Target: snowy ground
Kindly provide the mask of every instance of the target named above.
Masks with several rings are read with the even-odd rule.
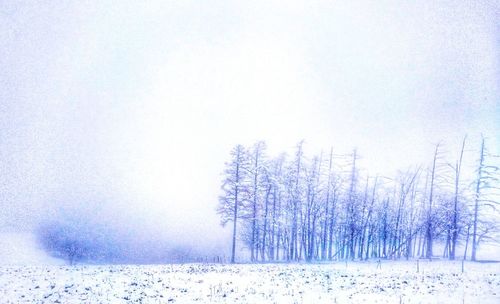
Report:
[[[383,303],[500,303],[500,263],[465,263],[465,273],[461,272],[461,262],[420,261],[418,274],[415,261],[382,261],[380,266],[375,262],[364,263],[304,264],[223,265],[219,264],[148,265],[58,266],[0,266],[0,302],[5,303],[190,303],[194,302],[237,303],[342,303],[356,302]]]

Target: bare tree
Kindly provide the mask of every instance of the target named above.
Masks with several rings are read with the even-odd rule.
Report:
[[[459,211],[458,206],[459,189],[460,185],[460,179],[462,167],[462,163],[464,150],[466,141],[466,137],[464,137],[461,148],[460,152],[459,157],[454,168],[455,177],[454,190],[454,198],[453,213],[453,217],[451,229],[452,233],[451,242],[451,247],[449,257],[450,261],[455,259],[456,247],[458,236],[459,229],[458,224]]]
[[[251,261],[254,261],[258,259],[258,243],[259,239],[258,218],[258,213],[259,195],[260,193],[259,188],[262,187],[262,178],[264,170],[265,159],[264,158],[264,154],[266,147],[265,142],[261,141],[255,143],[252,150],[251,164],[252,186],[252,203],[251,226],[251,238],[250,242],[251,256]]]
[[[301,178],[303,155],[303,140],[297,146],[296,150],[295,159],[292,165],[291,177],[294,183],[290,198],[292,201],[292,221],[290,243],[290,258],[293,259],[298,260],[299,256],[298,249],[298,229],[299,213],[301,210],[301,188],[300,184],[301,182]]]
[[[496,221],[491,222],[486,219],[481,220],[479,217],[480,215],[479,207],[490,207],[496,214],[497,210],[497,207],[500,203],[498,199],[498,194],[500,180],[499,176],[500,168],[495,165],[487,163],[487,157],[496,157],[487,153],[485,145],[485,140],[482,136],[479,161],[479,165],[477,169],[477,178],[475,182],[474,210],[473,217],[472,251],[471,258],[472,262],[477,260],[477,248],[480,240],[485,238],[488,234],[493,232],[498,229],[498,225],[496,225]],[[479,232],[479,227],[481,223],[483,227],[482,233]]]
[[[244,201],[244,196],[248,190],[247,185],[245,180],[247,176],[248,164],[248,157],[245,148],[241,145],[236,145],[231,152],[231,160],[226,163],[222,188],[223,192],[219,199],[219,203],[218,212],[222,218],[221,222],[223,226],[229,221],[233,222],[231,257],[231,263],[235,262],[236,237],[237,235],[237,221],[241,216],[239,213]]]
[[[432,211],[434,195],[435,182],[436,164],[440,144],[436,144],[431,171],[430,184],[430,190],[428,203],[426,235],[426,258],[431,259],[433,254],[433,240]]]
[[[420,183],[421,165],[399,173],[395,177],[379,176],[373,179],[359,167],[357,150],[346,157],[337,157],[333,163],[333,149],[324,162],[323,154],[309,158],[303,154],[303,141],[297,145],[294,155],[289,161],[284,154],[277,158],[268,158],[265,153],[265,142],[258,142],[248,149],[240,145],[231,150],[231,159],[226,165],[218,211],[222,219],[222,224],[233,222],[231,262],[235,262],[235,251],[237,239],[244,240],[248,246],[251,261],[284,260],[305,261],[342,259],[397,258],[409,258],[417,256],[433,258],[433,242],[444,241],[443,256],[455,260],[458,243],[463,239],[466,248],[465,255],[471,238],[472,260],[476,259],[477,247],[480,242],[494,240],[499,229],[498,221],[484,211],[496,211],[500,168],[490,162],[494,156],[487,153],[483,138],[476,178],[472,178],[475,186],[475,196],[468,195],[464,186],[463,159],[466,141],[464,137],[458,159],[450,166],[454,172],[444,170],[441,144],[435,146],[431,165],[426,171],[425,183]],[[367,180],[361,187],[360,180]],[[468,201],[473,208],[468,209]]]

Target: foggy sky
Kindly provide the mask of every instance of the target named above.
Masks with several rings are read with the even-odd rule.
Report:
[[[487,137],[489,148],[497,152],[500,148],[500,5],[494,1],[220,1],[93,1],[60,3],[51,1],[1,1],[0,6],[0,217],[3,229],[33,229],[38,223],[66,212],[91,214],[122,229],[134,229],[187,243],[210,247],[215,239],[221,245],[224,235],[215,211],[223,166],[231,147],[238,143],[249,144],[256,140],[266,140],[271,152],[288,151],[301,139],[306,139],[306,150],[311,153],[333,146],[340,153],[346,153],[356,146],[363,157],[363,166],[374,173],[386,173],[429,160],[435,143],[442,140],[447,150],[455,150],[465,133],[476,146],[481,133]]]

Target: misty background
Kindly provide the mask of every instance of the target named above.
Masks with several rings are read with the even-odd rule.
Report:
[[[306,139],[306,150],[317,151],[333,146],[336,151],[348,152],[356,146],[362,157],[362,166],[373,173],[388,174],[411,165],[430,162],[434,144],[442,140],[447,150],[456,151],[465,133],[471,141],[470,149],[479,149],[480,134],[486,136],[490,150],[500,151],[500,4],[495,1],[356,1],[153,1],[96,1],[56,3],[49,1],[1,1],[0,14],[0,232],[32,232],[42,236],[54,229],[84,234],[107,252],[118,250],[134,261],[159,261],[177,253],[194,257],[227,253],[229,232],[222,228],[215,210],[220,192],[221,173],[232,146],[265,139],[271,151],[290,151],[300,139]],[[477,157],[469,150],[471,162]]]

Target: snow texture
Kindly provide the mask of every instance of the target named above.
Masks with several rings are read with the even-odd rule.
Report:
[[[419,269],[417,273],[417,261],[384,261],[380,263],[368,262],[321,264],[240,264],[233,265],[213,264],[131,265],[25,266],[0,266],[0,298],[3,303],[191,303],[196,302],[211,303],[356,303],[360,302],[377,303],[500,303],[500,263],[465,263],[463,274],[461,262],[437,261],[419,261]]]

